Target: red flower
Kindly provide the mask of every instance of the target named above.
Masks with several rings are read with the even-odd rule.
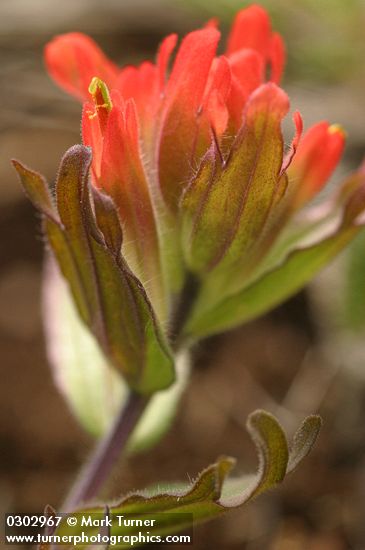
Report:
[[[337,194],[330,210],[337,223],[335,231],[324,239],[318,229],[327,227],[328,210],[324,209],[322,222],[309,216],[305,231],[296,231],[294,214],[320,191],[338,163],[344,147],[344,132],[337,126],[322,122],[313,126],[301,138],[303,122],[299,113],[294,114],[296,132],[289,150],[285,152],[281,124],[289,109],[289,99],[279,85],[285,63],[285,49],[280,35],[272,31],[269,18],[264,8],[254,5],[238,12],[228,39],[225,54],[217,57],[216,51],[220,35],[213,20],[205,28],[190,33],[183,39],[169,68],[178,37],[170,35],[160,45],[155,63],[147,61],[136,67],[128,66],[120,69],[105,56],[91,39],[81,34],[73,33],[57,37],[47,45],[45,55],[49,72],[59,85],[83,101],[82,131],[84,144],[93,148],[92,179],[94,185],[112,197],[123,226],[122,252],[128,266],[141,280],[160,320],[168,320],[185,287],[194,280],[195,300],[184,330],[190,335],[205,334],[224,329],[270,308],[303,285],[353,237],[358,227],[358,216],[364,208],[364,173],[357,172]],[[311,229],[317,237],[309,241],[309,247],[303,249],[301,237],[311,235]]]

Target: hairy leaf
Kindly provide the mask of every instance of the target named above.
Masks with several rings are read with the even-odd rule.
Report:
[[[250,415],[247,426],[258,453],[259,464],[257,473],[247,478],[227,478],[236,461],[228,457],[222,457],[214,464],[205,469],[190,485],[178,489],[164,490],[157,488],[151,490],[136,492],[126,496],[119,503],[113,504],[108,508],[110,517],[132,514],[144,515],[148,519],[158,514],[157,527],[152,526],[148,528],[150,534],[166,535],[207,520],[213,519],[232,509],[242,506],[263,492],[272,488],[283,480],[287,472],[291,471],[308,454],[318,435],[321,425],[321,419],[317,416],[308,417],[295,435],[292,451],[290,451],[284,432],[276,419],[269,413],[259,410]],[[141,527],[119,527],[114,520],[110,531],[110,535],[136,535]],[[86,516],[99,517],[104,511],[103,507],[87,507],[74,513]],[[70,532],[69,528],[64,522],[57,531],[60,536]],[[117,543],[116,548],[123,547]],[[77,534],[73,528],[72,534]]]

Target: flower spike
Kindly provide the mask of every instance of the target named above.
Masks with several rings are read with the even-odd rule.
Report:
[[[223,55],[216,56],[220,35],[216,20],[188,34],[178,45],[173,63],[169,63],[178,39],[173,33],[161,42],[155,61],[147,59],[138,66],[116,67],[90,38],[77,32],[56,37],[46,46],[45,57],[50,74],[59,85],[84,103],[82,118],[83,144],[66,153],[56,188],[57,201],[41,176],[16,163],[16,167],[29,197],[43,216],[46,236],[70,288],[81,319],[96,338],[108,358],[135,390],[147,393],[169,384],[173,377],[168,339],[176,346],[227,329],[262,314],[302,287],[356,235],[365,220],[365,173],[360,169],[337,187],[322,210],[309,203],[321,191],[339,162],[346,139],[341,127],[320,121],[302,135],[303,123],[300,114],[294,111],[295,134],[289,150],[285,151],[281,125],[290,108],[288,95],[279,86],[285,63],[285,45],[280,35],[273,31],[267,11],[255,4],[238,12]],[[90,161],[91,181],[86,180]]]

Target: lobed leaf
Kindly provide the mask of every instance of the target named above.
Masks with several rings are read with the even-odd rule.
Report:
[[[321,425],[321,417],[313,416],[306,419],[294,438],[293,451],[289,450],[286,437],[277,420],[269,413],[259,410],[250,415],[247,426],[258,453],[259,465],[257,473],[250,477],[247,484],[247,476],[233,479],[227,477],[236,461],[228,457],[223,457],[203,471],[194,482],[183,488],[162,491],[158,488],[148,491],[135,492],[123,498],[120,502],[109,506],[109,516],[133,514],[140,514],[150,517],[154,514],[159,514],[158,534],[163,535],[175,532],[200,522],[213,519],[232,509],[242,506],[263,492],[272,488],[283,480],[287,472],[291,471],[293,465],[298,465],[310,451],[318,435]],[[132,535],[138,533],[139,527],[118,527],[114,521],[110,535]],[[92,516],[103,513],[103,507],[87,507],[75,513]],[[56,534],[63,535],[68,532],[67,526],[63,523]],[[156,533],[154,526],[148,528],[151,535]],[[191,514],[190,518],[184,514]],[[123,547],[117,544],[116,548]]]

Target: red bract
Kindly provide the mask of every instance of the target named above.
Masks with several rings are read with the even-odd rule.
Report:
[[[46,46],[45,57],[50,74],[65,90],[86,101],[90,100],[90,82],[94,76],[105,83],[113,99],[108,106],[93,95],[94,106],[86,105],[83,118],[83,135],[85,144],[92,146],[94,152],[93,169],[96,182],[113,195],[120,208],[125,209],[119,187],[128,185],[126,173],[135,172],[125,165],[146,163],[149,174],[148,179],[154,179],[153,185],[158,185],[166,205],[175,213],[182,192],[210,145],[213,136],[223,156],[242,125],[244,108],[251,93],[265,82],[265,74],[275,83],[279,83],[285,62],[285,48],[280,34],[272,32],[269,17],[262,7],[254,5],[238,13],[227,41],[226,54],[217,58],[216,51],[220,35],[213,22],[205,28],[188,34],[181,43],[169,76],[168,71],[169,60],[177,40],[176,35],[170,35],[160,45],[156,63],[144,62],[138,67],[129,66],[119,69],[107,58],[90,38],[78,33],[71,33],[57,37]],[[337,163],[344,141],[342,132],[333,130],[329,149],[316,126],[306,136],[300,158],[292,168],[293,173],[300,174],[302,199],[311,197],[323,182]],[[133,136],[117,128],[115,118],[125,119],[125,103],[128,99],[134,102],[139,125]],[[133,146],[134,153],[127,162],[121,142],[138,140],[142,138],[140,148]],[[105,159],[115,154],[124,158],[119,163],[122,168],[119,174]],[[326,162],[321,161],[319,149],[326,148]],[[318,152],[316,157],[307,152],[311,147]],[[145,196],[145,206],[149,209],[149,199]],[[110,113],[112,121],[108,127],[107,121]],[[316,172],[316,182],[311,178]],[[335,139],[337,147],[331,147]],[[141,174],[136,179],[145,179]],[[107,174],[110,167],[112,174]]]
[[[340,159],[343,151],[345,135],[343,130],[338,125],[330,125],[324,121],[315,125],[308,130],[301,141],[293,162],[288,172],[291,177],[297,179],[297,206],[310,199],[321,190],[323,186],[327,181]]]
[[[92,77],[99,77],[111,91],[118,91],[123,101],[133,99],[137,109],[142,141],[141,152],[147,155],[150,168],[158,171],[160,188],[166,203],[175,210],[184,185],[210,144],[213,130],[218,140],[227,131],[232,137],[241,126],[243,109],[250,94],[265,81],[265,74],[270,67],[271,81],[279,82],[284,64],[285,54],[282,39],[272,31],[267,13],[260,6],[252,6],[238,14],[228,41],[226,55],[215,58],[220,34],[212,25],[187,35],[179,47],[170,75],[167,76],[169,59],[177,40],[176,35],[170,35],[161,44],[156,63],[144,62],[138,67],[128,66],[120,70],[107,60],[96,44],[90,38],[77,33],[73,33],[57,37],[46,48],[46,62],[51,75],[65,90],[87,101],[90,97],[89,87]],[[96,120],[90,118],[89,108],[84,119],[84,142],[94,146],[94,165],[101,161],[98,149],[103,146]],[[124,109],[119,100],[115,99],[118,109]],[[99,118],[103,117],[98,106]]]
[[[92,79],[96,74],[110,86],[114,86],[119,70],[104,54],[96,45],[92,39],[81,33],[70,33],[64,36],[57,37],[46,47],[45,53],[46,62],[56,82],[68,92],[81,99],[86,99],[88,96],[87,90]]]

